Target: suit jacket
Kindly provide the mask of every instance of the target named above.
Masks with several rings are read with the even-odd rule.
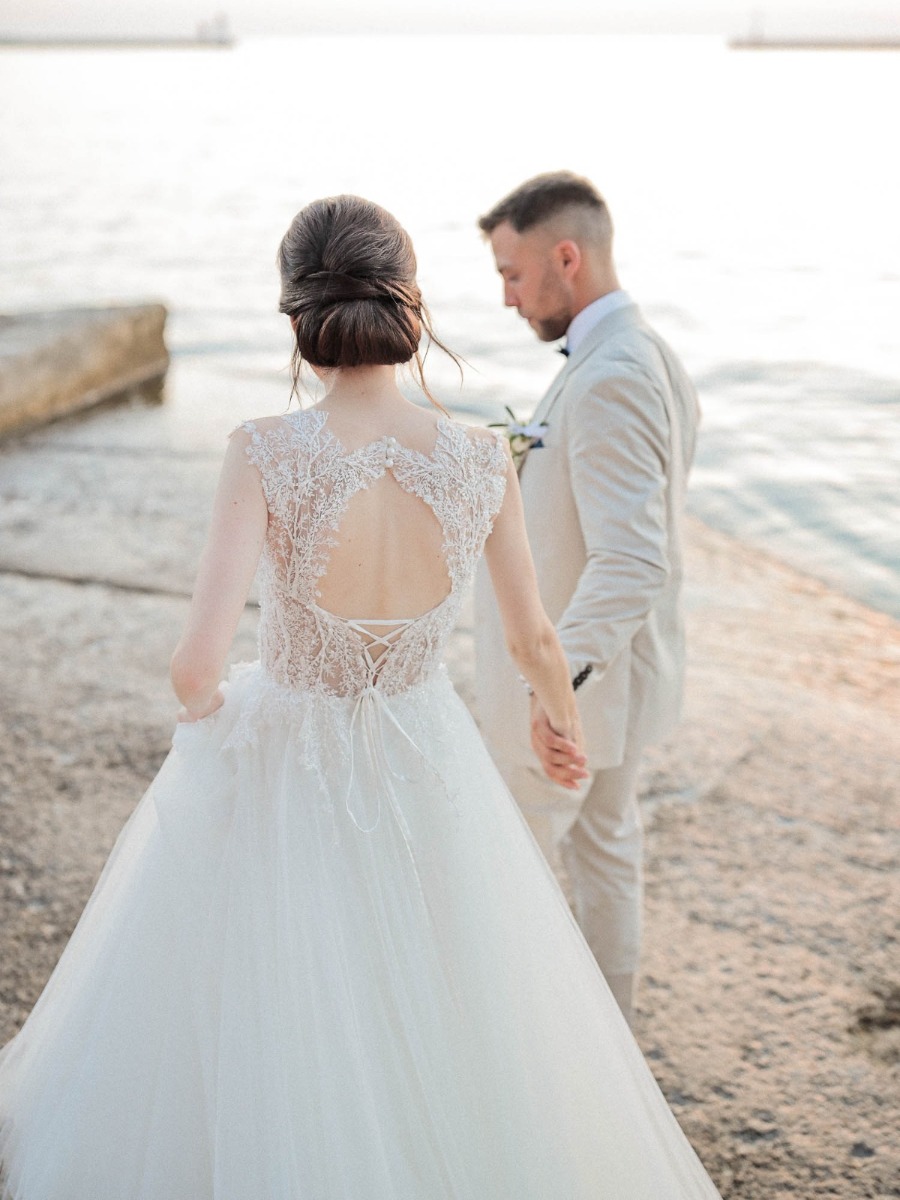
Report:
[[[626,747],[637,748],[669,733],[680,715],[684,670],[684,637],[680,598],[682,575],[682,516],[687,478],[694,451],[699,412],[695,389],[671,349],[644,321],[637,306],[631,303],[604,317],[570,356],[531,418],[548,424],[542,448],[531,448],[519,471],[526,521],[544,607],[556,626],[574,673],[590,662],[594,671],[578,693],[589,767],[600,768],[621,764]],[[477,695],[483,729],[494,750],[511,762],[535,762],[530,745],[528,698],[507,652],[498,612],[483,563],[476,586]]]

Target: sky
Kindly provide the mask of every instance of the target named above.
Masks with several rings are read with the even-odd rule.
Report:
[[[339,33],[456,31],[461,32],[679,32],[737,34],[763,30],[773,36],[812,33],[839,35],[900,34],[900,0],[823,0],[815,5],[806,0],[770,0],[767,4],[745,0],[626,0],[509,0],[319,0],[319,4],[295,0],[152,0],[8,0],[0,0],[0,34],[71,35],[193,34],[199,22],[224,12],[236,36],[295,34],[306,32]]]

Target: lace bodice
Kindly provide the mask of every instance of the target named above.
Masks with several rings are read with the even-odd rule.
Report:
[[[503,500],[506,476],[506,455],[498,439],[469,431],[465,426],[441,417],[434,451],[426,455],[387,437],[347,451],[328,428],[328,414],[317,409],[291,413],[263,431],[250,421],[241,426],[251,435],[246,454],[259,471],[269,512],[269,524],[260,570],[260,658],[265,672],[277,683],[293,689],[352,697],[374,687],[386,695],[398,693],[427,677],[440,663],[442,648],[457,619],[462,596]],[[343,515],[353,496],[390,471],[399,486],[432,508],[443,535],[442,552],[451,589],[441,602],[421,615],[398,614],[395,620],[346,619],[320,606],[320,587]]]

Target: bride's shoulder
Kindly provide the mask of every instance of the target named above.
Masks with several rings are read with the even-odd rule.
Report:
[[[257,417],[243,421],[236,429],[243,430],[248,433],[265,434],[277,429],[283,424],[284,417],[280,415],[268,416]]]
[[[231,431],[233,435],[241,431],[251,435],[255,434],[263,436],[272,433],[284,433],[307,425],[321,423],[322,414],[315,409],[303,409],[270,416],[255,417],[243,421]]]
[[[270,416],[256,417],[244,421],[233,429],[229,435],[229,456],[242,460],[256,469],[262,478],[264,489],[268,492],[277,484],[286,484],[291,482],[305,456],[298,452],[305,442],[303,430],[309,428],[311,415],[313,425],[318,426],[316,419],[309,409]]]
[[[273,444],[286,443],[294,439],[299,433],[316,430],[320,427],[324,419],[322,414],[312,409],[301,410],[276,415],[257,417],[243,421],[230,432],[230,437],[241,441],[248,445]]]
[[[469,424],[451,419],[445,423],[452,428],[458,439],[462,441],[477,459],[493,462],[505,468],[507,440],[499,430],[479,425]]]
[[[474,444],[496,445],[502,443],[503,439],[496,430],[480,425],[472,424],[450,417],[440,417],[437,424],[457,435],[457,437],[462,438]]]

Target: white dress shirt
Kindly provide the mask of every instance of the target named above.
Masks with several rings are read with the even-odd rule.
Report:
[[[633,302],[629,294],[621,288],[606,294],[588,305],[573,318],[567,330],[565,348],[568,354],[573,353],[591,330],[605,317],[616,310]]]

